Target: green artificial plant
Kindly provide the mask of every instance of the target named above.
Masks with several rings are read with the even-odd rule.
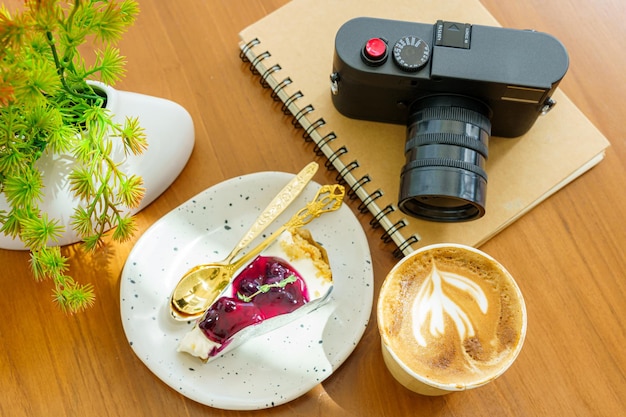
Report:
[[[121,124],[113,122],[111,113],[105,108],[106,97],[86,80],[96,80],[111,85],[120,79],[124,72],[125,60],[115,46],[129,26],[134,22],[139,10],[136,1],[77,0],[73,1],[45,0],[26,0],[20,10],[9,12],[3,4],[0,9],[0,193],[4,195],[10,209],[0,212],[0,231],[9,236],[20,239],[31,252],[31,268],[36,279],[50,279],[54,282],[53,298],[64,311],[77,312],[91,305],[95,297],[92,284],[81,284],[69,275],[67,259],[54,243],[65,230],[58,219],[52,218],[39,206],[43,193],[42,174],[36,167],[37,160],[48,152],[70,154],[75,160],[69,178],[73,194],[82,202],[72,215],[71,227],[81,236],[86,247],[92,250],[97,247],[109,229],[114,241],[124,241],[132,236],[136,228],[134,220],[127,209],[138,207],[144,193],[142,177],[121,172],[111,155],[115,140],[121,142],[126,154],[139,154],[147,147],[146,137],[136,118],[128,118]]]

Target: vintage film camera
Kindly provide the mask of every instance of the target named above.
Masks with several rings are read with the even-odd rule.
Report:
[[[428,220],[450,222],[481,218],[485,212],[487,176],[484,166],[488,153],[489,136],[516,137],[528,131],[540,115],[548,112],[556,103],[551,97],[568,68],[569,60],[564,46],[551,35],[530,30],[518,30],[438,20],[434,25],[372,18],[356,18],[345,23],[337,32],[331,79],[332,100],[339,113],[352,118],[408,125],[405,149],[406,163],[400,172],[401,180],[398,205],[404,213]]]

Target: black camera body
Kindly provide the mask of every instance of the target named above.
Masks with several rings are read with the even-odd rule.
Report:
[[[399,206],[405,212],[413,216],[439,221],[469,220],[483,216],[487,178],[483,168],[489,136],[516,137],[526,133],[541,114],[545,114],[555,103],[551,97],[569,67],[568,54],[560,41],[548,34],[529,30],[519,30],[443,21],[427,24],[370,18],[356,18],[345,23],[336,34],[331,87],[333,104],[340,113],[351,118],[407,125],[406,165],[403,169]],[[433,175],[442,177],[437,180],[432,179]],[[457,162],[448,164],[449,159]]]

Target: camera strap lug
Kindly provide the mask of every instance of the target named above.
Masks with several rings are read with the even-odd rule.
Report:
[[[340,77],[338,72],[334,72],[330,75],[331,87],[331,92],[334,96],[338,94],[339,85],[338,85]]]
[[[553,99],[550,97],[548,97],[545,101],[541,109],[541,115],[545,115],[555,106],[557,102]]]

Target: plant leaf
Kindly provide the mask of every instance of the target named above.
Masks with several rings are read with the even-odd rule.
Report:
[[[3,191],[8,202],[12,207],[25,208],[31,208],[35,202],[41,200],[43,194],[42,191],[42,181],[40,172],[32,168],[26,169],[20,175],[7,177],[4,181],[4,187]]]
[[[119,242],[123,242],[129,240],[137,230],[135,219],[129,215],[127,216],[121,217],[118,221],[117,225],[113,232],[112,238]]]
[[[120,53],[119,49],[107,45],[104,51],[99,51],[97,54],[96,63],[93,68],[99,72],[101,81],[107,84],[113,84],[118,81],[123,77],[125,70],[124,71],[125,58]]]
[[[60,306],[63,311],[70,313],[74,313],[79,312],[93,305],[95,301],[95,295],[93,286],[90,284],[81,285],[77,283],[69,276],[63,277],[64,285],[57,285],[53,294],[53,300]]]
[[[68,269],[68,262],[67,258],[61,255],[60,247],[56,246],[51,247],[45,247],[31,252],[31,268],[36,279],[40,280],[51,277],[62,276]]]
[[[148,145],[145,130],[140,125],[139,119],[135,117],[127,117],[123,128],[121,129],[120,134],[124,144],[125,153],[128,154],[129,150],[134,155],[138,155],[142,153],[146,150]]]
[[[81,237],[85,238],[92,233],[93,229],[92,221],[90,212],[86,208],[80,205],[75,208],[74,212],[71,217],[71,223],[72,229],[76,231]]]
[[[92,173],[84,167],[75,167],[69,175],[70,188],[73,194],[77,197],[84,201],[88,201],[95,194],[95,188]]]
[[[142,177],[136,175],[132,175],[121,181],[119,189],[119,196],[126,207],[130,208],[134,208],[138,207],[141,202],[145,193],[145,189],[143,186],[143,181]]]
[[[21,220],[21,226],[20,237],[25,244],[32,249],[36,250],[40,250],[46,246],[50,242],[57,242],[64,229],[56,219],[52,220],[48,219],[47,213],[42,213],[40,217],[34,217],[34,216]]]

